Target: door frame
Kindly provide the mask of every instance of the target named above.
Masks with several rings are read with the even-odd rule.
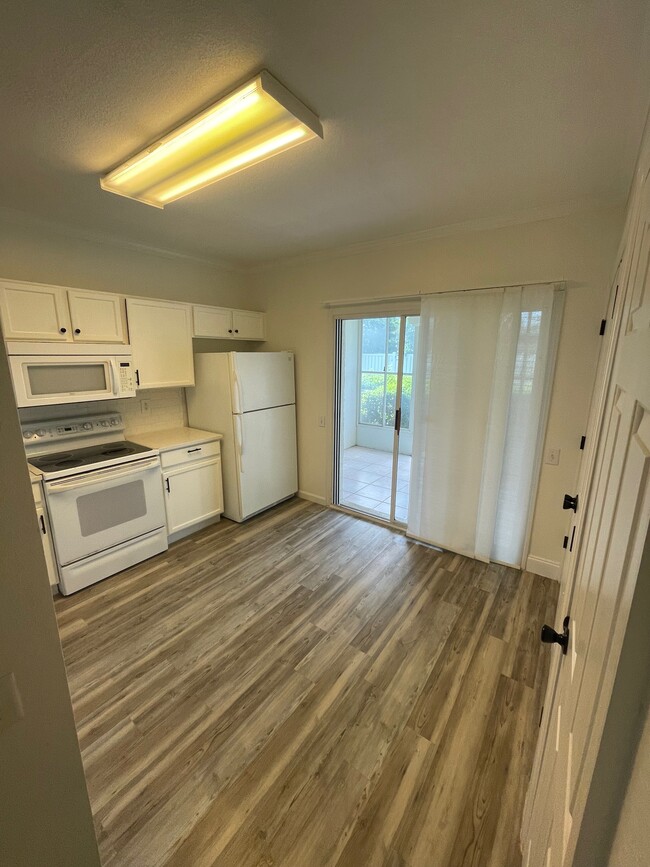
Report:
[[[633,277],[632,268],[635,262],[636,242],[644,183],[650,184],[650,127],[647,126],[629,202],[627,216],[611,287],[605,323],[605,342],[602,346],[590,408],[585,452],[579,474],[577,489],[579,497],[584,505],[575,515],[570,532],[576,534],[577,544],[574,551],[566,551],[562,566],[560,599],[558,605],[558,616],[570,612],[573,601],[577,569],[589,521],[597,477],[599,447],[606,432],[605,425],[611,397],[610,391],[627,304]],[[554,751],[551,723],[554,719],[560,683],[562,657],[559,653],[553,655],[544,704],[544,713],[537,744],[533,767],[525,804],[520,838],[525,864],[530,857],[528,843],[541,819],[545,828],[550,814],[542,810],[553,799],[548,787],[555,781],[544,774],[551,760],[547,757]],[[606,718],[610,705],[621,653],[628,627],[629,604],[635,591],[638,575],[638,570],[626,592],[625,604],[618,609],[611,623],[610,634],[616,637],[611,655],[604,665],[600,691],[592,712],[597,723],[592,741],[585,753],[588,770],[582,784],[581,807],[573,819],[566,864],[572,864],[591,786]]]
[[[335,447],[340,430],[340,421],[337,417],[337,408],[340,395],[339,346],[341,337],[338,324],[340,320],[354,319],[416,316],[420,315],[421,303],[419,298],[410,297],[406,300],[400,301],[393,298],[386,301],[372,301],[337,305],[326,308],[330,323],[330,338],[328,342],[327,373],[327,391],[328,397],[326,423],[327,459],[326,468],[328,482],[325,503],[329,508],[372,521],[404,533],[404,525],[392,523],[377,516],[353,510],[334,502],[335,484],[338,480],[338,467],[335,460]]]

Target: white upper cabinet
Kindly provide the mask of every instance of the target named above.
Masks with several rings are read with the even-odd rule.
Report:
[[[253,311],[233,310],[233,336],[237,339],[246,339],[263,341],[265,338],[265,314]]]
[[[60,287],[41,285],[34,286],[17,282],[3,281],[0,285],[0,311],[4,336],[4,340],[57,341],[65,342],[72,340],[71,327],[67,299],[67,290]]]
[[[191,306],[187,304],[135,298],[126,298],[129,334],[138,388],[184,387],[194,385]]]
[[[193,335],[198,338],[252,340],[261,341],[265,340],[265,314],[261,312],[238,310],[211,306],[193,305]]]
[[[123,308],[123,301],[119,296],[101,292],[88,292],[73,290],[68,290],[68,298],[73,336],[75,341],[96,342],[125,343],[125,328]]]
[[[193,305],[193,333],[195,337],[208,338],[231,338],[233,333],[232,316],[233,311],[230,309],[217,307]]]
[[[0,283],[0,310],[5,340],[10,340],[127,343],[124,323],[123,300],[117,295],[101,292],[89,292],[61,287],[8,281]]]

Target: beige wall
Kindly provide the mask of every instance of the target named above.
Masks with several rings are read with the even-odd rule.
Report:
[[[0,863],[17,867],[63,867],[100,865],[51,596],[17,416],[12,407],[12,394],[4,348],[0,347],[0,463],[2,494],[0,498],[0,686],[4,719],[8,675],[13,673],[23,709],[24,717],[0,731]]]
[[[560,507],[562,496],[575,484],[580,456],[578,445],[585,426],[600,343],[597,330],[606,308],[608,285],[622,231],[623,207],[604,209],[561,218],[468,233],[318,260],[280,264],[249,274],[253,305],[268,311],[269,349],[295,349],[296,361],[300,488],[305,494],[320,498],[327,497],[329,433],[318,426],[318,416],[327,413],[332,337],[331,314],[321,305],[328,300],[382,296],[538,281],[567,280],[568,287],[549,419],[547,444],[561,448],[560,465],[543,467],[535,512],[530,555],[556,563],[560,560],[562,540],[569,520]]]
[[[646,718],[623,804],[608,863],[609,867],[647,867],[650,855],[650,713]]]
[[[234,307],[250,308],[249,295],[244,289],[241,272],[199,260],[75,238],[47,228],[0,220],[0,277],[54,284],[78,288]]]

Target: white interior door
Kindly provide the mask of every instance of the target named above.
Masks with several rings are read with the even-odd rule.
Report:
[[[585,503],[577,503],[584,512],[575,558],[575,570],[558,612],[558,620],[569,616],[568,654],[555,660],[556,682],[551,684],[548,733],[540,759],[537,789],[525,827],[524,862],[529,867],[561,867],[571,865],[608,708],[650,516],[650,258],[650,187],[647,172],[640,185],[638,220],[630,235],[629,254],[622,268],[620,328],[596,451],[593,472]]]
[[[234,416],[240,477],[242,519],[295,494],[297,490],[296,423],[295,406],[292,404]]]

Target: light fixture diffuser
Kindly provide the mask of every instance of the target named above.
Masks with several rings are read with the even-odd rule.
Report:
[[[322,127],[318,118],[269,73],[265,69],[253,79],[114,169],[99,181],[102,189],[160,208],[167,204],[316,136],[323,137]]]

